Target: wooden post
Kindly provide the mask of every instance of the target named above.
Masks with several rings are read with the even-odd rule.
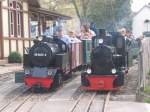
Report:
[[[3,47],[3,31],[2,26],[3,28],[2,19],[2,4],[0,0],[0,59],[3,59],[4,58],[4,54],[3,50],[4,52]]]
[[[146,76],[148,75],[150,68],[150,37],[146,37],[148,38],[144,38],[142,41],[142,46],[141,44],[142,50],[142,62],[143,74],[142,72],[143,78],[143,84],[145,88],[146,82]]]

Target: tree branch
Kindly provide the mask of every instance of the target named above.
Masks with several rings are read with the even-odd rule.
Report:
[[[80,21],[81,23],[82,21],[81,16],[79,10],[79,9],[75,0],[72,0],[72,2],[74,6],[78,17]]]

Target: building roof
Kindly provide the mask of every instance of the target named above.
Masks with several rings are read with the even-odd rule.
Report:
[[[42,8],[41,5],[41,0],[39,3],[39,0],[28,0],[29,6],[29,10],[33,12],[43,14],[48,16],[46,17],[50,17],[48,18],[52,20],[60,19],[64,20],[68,20],[73,19],[69,16],[65,15],[55,12],[49,10],[45,8]]]
[[[28,9],[32,12],[39,13],[42,15],[42,14],[47,15],[47,18],[48,16],[50,20],[62,19],[63,20],[68,20],[73,19],[69,16],[68,16],[55,12],[53,12],[43,8],[39,8],[31,7]]]
[[[150,10],[150,5],[146,5],[142,7],[138,12],[134,13],[134,17],[138,15],[144,8],[149,8]]]
[[[30,7],[38,7],[39,9],[40,5],[39,2],[37,1],[39,0],[27,0],[29,4]]]

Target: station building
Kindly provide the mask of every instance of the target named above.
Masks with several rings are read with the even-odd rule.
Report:
[[[28,47],[32,46],[33,42],[31,41],[37,36],[42,35],[47,25],[52,26],[54,21],[61,20],[67,20],[71,19],[71,17],[61,14],[54,12],[49,11],[48,9],[42,8],[38,0],[0,0],[0,59],[3,59],[8,57],[11,52],[16,51],[22,54],[25,52],[25,48]]]

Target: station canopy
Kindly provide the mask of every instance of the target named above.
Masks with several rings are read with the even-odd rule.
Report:
[[[51,11],[47,9],[47,6],[46,8],[41,6],[41,4],[42,0],[39,2],[39,0],[28,0],[29,6],[29,10],[30,12],[34,13],[38,14],[37,13],[41,15],[43,15],[47,18],[45,19],[54,20],[58,20],[59,19],[64,20],[68,20],[73,19],[71,17],[66,15]]]

